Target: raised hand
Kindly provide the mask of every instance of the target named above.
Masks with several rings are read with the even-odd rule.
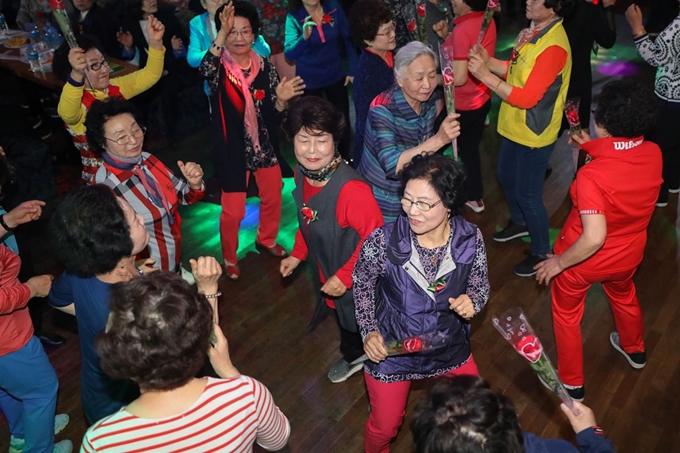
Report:
[[[279,83],[276,88],[277,99],[282,102],[286,102],[296,96],[303,94],[304,90],[306,86],[303,81],[301,77],[297,76],[290,80],[285,77]]]
[[[312,32],[316,24],[311,16],[308,16],[305,20],[303,24],[303,37],[306,41],[307,40],[311,37]]]
[[[178,161],[177,164],[180,170],[187,181],[192,188],[196,190],[201,190],[204,173],[201,166],[193,162],[189,162],[185,163],[181,161]]]
[[[155,16],[149,14],[148,19],[147,28],[148,42],[150,47],[159,50],[163,50],[163,36],[165,31],[165,27],[163,23],[158,20]]]
[[[432,28],[440,39],[444,40],[449,36],[450,32],[448,29],[448,25],[446,21],[447,20],[441,20],[432,26]]]
[[[173,50],[177,52],[181,52],[183,48],[183,42],[180,37],[174,36],[171,39],[172,46]]]
[[[124,46],[127,51],[132,51],[134,43],[134,40],[131,33],[128,31],[121,31],[116,32],[116,37],[119,43]]]
[[[21,203],[5,215],[4,213],[4,222],[11,228],[39,219],[42,213],[42,207],[45,206],[45,202],[38,200],[32,200]]]
[[[205,294],[215,294],[218,289],[218,280],[222,273],[222,267],[214,257],[207,256],[205,257],[200,257],[197,259],[190,259],[191,270],[196,282],[198,291]]]
[[[87,68],[87,61],[84,50],[79,47],[74,47],[69,50],[68,56],[68,60],[70,65],[72,69],[72,76],[74,73],[80,77],[76,81],[82,81],[84,75]]]
[[[219,17],[221,25],[220,32],[218,32],[226,38],[233,28],[234,20],[234,5],[230,1],[220,13]]]
[[[445,118],[440,127],[437,133],[437,137],[442,145],[443,146],[451,142],[460,135],[460,123],[456,119],[461,115],[456,113],[457,114],[450,114]]]
[[[625,13],[626,19],[631,27],[633,35],[639,35],[643,34],[645,30],[643,24],[643,16],[641,10],[637,4],[633,3],[627,9]]]

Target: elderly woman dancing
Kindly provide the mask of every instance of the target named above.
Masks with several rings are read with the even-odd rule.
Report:
[[[86,119],[87,137],[91,147],[101,153],[104,161],[95,178],[97,183],[102,183],[112,188],[116,195],[126,200],[143,219],[150,236],[149,247],[150,255],[160,269],[183,273],[191,281],[190,274],[181,267],[181,220],[178,210],[178,204],[192,204],[204,197],[203,169],[196,163],[178,161],[178,165],[186,181],[177,177],[158,158],[143,151],[145,128],[138,123],[137,114],[131,102],[115,98],[111,98],[105,101],[96,101],[91,107]]]
[[[403,168],[401,199],[403,214],[394,222],[374,231],[364,242],[354,272],[354,293],[357,320],[364,342],[364,349],[370,361],[364,368],[371,410],[365,429],[364,448],[366,452],[389,452],[389,445],[403,420],[411,381],[442,375],[479,374],[470,347],[470,320],[485,307],[489,294],[485,245],[480,230],[458,214],[465,201],[462,193],[464,174],[459,164],[442,154],[417,155]],[[446,335],[446,346],[440,349],[406,355],[387,357],[386,342],[436,332]]]
[[[227,341],[218,324],[212,322],[213,312],[207,298],[177,276],[167,272],[157,272],[144,278],[114,286],[111,290],[111,313],[106,330],[97,341],[97,350],[104,370],[114,377],[133,380],[139,384],[141,396],[121,410],[91,427],[83,440],[82,451],[88,453],[113,449],[119,453],[144,451],[163,452],[171,451],[196,452],[252,452],[255,441],[266,450],[279,450],[286,445],[290,432],[288,420],[276,406],[268,389],[255,379],[240,374],[230,359]],[[200,257],[197,266],[204,263],[218,272],[205,272],[205,280],[216,288],[221,269],[215,258]],[[195,378],[207,355],[220,378]]]
[[[374,195],[380,207],[386,222],[394,221],[402,210],[399,193],[400,185],[398,174],[413,157],[424,152],[432,153],[447,145],[460,134],[460,127],[456,119],[458,115],[448,115],[443,121],[438,131],[433,131],[438,113],[443,112],[443,104],[435,91],[437,84],[437,58],[430,48],[419,42],[411,42],[398,51],[395,57],[394,70],[397,85],[375,98],[371,104],[366,125],[364,140],[364,152],[358,170],[372,187]]]

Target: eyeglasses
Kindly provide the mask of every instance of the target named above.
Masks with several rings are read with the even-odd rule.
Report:
[[[432,204],[420,201],[413,201],[403,196],[400,201],[403,207],[407,209],[414,205],[421,211],[425,212],[430,210],[434,207],[443,202],[440,200]]]
[[[96,62],[88,66],[90,70],[95,72],[100,70],[103,67],[109,68],[109,64],[108,60],[105,59],[99,62]]]
[[[376,36],[388,36],[392,34],[396,33],[396,27],[394,23],[391,23],[391,25],[384,29],[383,32],[384,33],[376,33]]]
[[[243,38],[247,40],[252,37],[253,33],[252,29],[244,29],[239,31],[235,30],[232,29],[228,36],[232,40],[236,39],[237,35],[239,35],[243,37]]]
[[[133,137],[138,140],[142,138],[146,134],[147,128],[143,126],[131,132],[131,134],[121,136],[116,139],[112,139],[105,137],[107,141],[108,140],[116,143],[119,145],[126,145],[132,142]]]

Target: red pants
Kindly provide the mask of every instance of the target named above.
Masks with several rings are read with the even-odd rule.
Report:
[[[261,201],[258,231],[256,241],[265,246],[274,246],[278,232],[281,214],[282,196],[282,176],[280,168],[277,164],[276,166],[257,170],[253,174],[257,184]],[[245,216],[246,208],[246,192],[223,192],[221,196],[221,202],[222,212],[220,218],[220,230],[222,250],[224,261],[231,264],[237,264],[238,234],[241,223]],[[251,174],[247,170],[245,177],[247,182]]]
[[[371,409],[370,415],[365,427],[364,450],[368,453],[389,453],[389,446],[392,439],[396,436],[397,432],[403,421],[411,381],[403,381],[391,383],[384,383],[375,379],[365,372],[365,378]],[[471,375],[480,376],[472,354],[468,361],[460,367],[450,371],[442,376]]]
[[[600,282],[609,299],[622,349],[629,353],[644,351],[642,314],[632,278],[637,268],[613,273],[584,273],[572,268],[564,271],[555,278],[551,286],[553,322],[558,356],[558,374],[565,385],[580,386],[584,385],[583,368],[583,346],[580,324],[584,313],[586,294],[592,284]]]

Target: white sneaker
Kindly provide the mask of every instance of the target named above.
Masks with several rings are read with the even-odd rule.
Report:
[[[480,213],[484,211],[485,210],[485,206],[483,202],[483,200],[471,200],[466,202],[466,205],[476,213]]]

